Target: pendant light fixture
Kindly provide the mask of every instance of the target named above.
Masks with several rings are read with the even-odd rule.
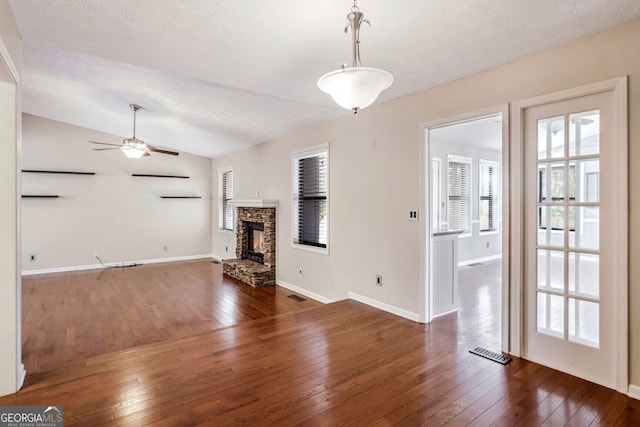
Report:
[[[350,109],[356,113],[360,110],[372,104],[383,90],[389,87],[393,81],[392,75],[386,71],[374,68],[362,67],[360,59],[359,44],[359,34],[361,23],[366,22],[370,27],[370,22],[364,18],[364,14],[360,11],[357,5],[357,0],[354,0],[351,11],[347,16],[348,24],[344,30],[345,34],[351,27],[352,35],[352,66],[347,68],[344,64],[340,69],[324,74],[317,82],[319,89],[331,95],[335,102],[343,108]]]

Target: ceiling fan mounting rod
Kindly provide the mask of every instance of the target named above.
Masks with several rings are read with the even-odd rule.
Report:
[[[136,137],[136,114],[138,110],[142,109],[142,107],[136,104],[129,104],[129,105],[132,110],[134,115],[133,124],[133,139],[137,138]]]

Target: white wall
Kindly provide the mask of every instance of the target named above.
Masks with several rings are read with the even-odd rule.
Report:
[[[119,150],[107,151],[92,151],[100,146],[89,144],[88,140],[115,143],[121,143],[121,137],[106,134],[30,115],[23,114],[23,169],[80,171],[95,172],[96,176],[21,173],[22,194],[58,194],[58,199],[22,199],[22,267],[25,272],[69,269],[98,264],[92,255],[97,252],[104,262],[119,262],[176,259],[197,256],[207,256],[211,251],[211,159],[183,153],[176,157],[159,153],[139,159],[128,159]],[[131,177],[132,173],[175,175],[187,175],[189,179],[153,178]],[[160,199],[161,195],[201,196],[201,199]],[[30,255],[36,255],[36,261],[30,261]]]
[[[444,143],[432,140],[431,145],[432,157],[441,158],[441,197],[446,206],[441,209],[440,217],[445,223],[447,218],[447,163],[449,155],[468,157],[472,160],[471,173],[471,234],[467,236],[461,236],[458,241],[458,264],[466,264],[476,261],[481,261],[486,258],[495,257],[501,255],[502,229],[501,207],[504,200],[499,197],[496,213],[498,221],[498,232],[480,234],[479,229],[479,160],[487,160],[499,163],[499,175],[500,183],[497,184],[497,189],[501,188],[502,171],[501,160],[503,153],[471,145]],[[449,228],[445,226],[441,228]]]
[[[215,159],[212,170],[229,165],[234,166],[235,198],[252,198],[259,189],[261,197],[279,199],[281,204],[278,237],[278,279],[335,300],[345,298],[352,292],[416,314],[420,305],[420,242],[419,223],[407,221],[407,211],[420,205],[420,147],[424,142],[424,123],[433,122],[535,96],[623,75],[629,75],[630,160],[640,158],[640,51],[640,21],[621,28],[550,51],[480,73],[384,104],[375,104],[355,115],[346,113],[343,118],[303,130],[238,153]],[[291,248],[290,162],[291,151],[330,142],[330,252],[327,256]],[[637,259],[640,253],[640,169],[630,167],[630,260]],[[631,379],[636,385],[640,382],[640,311],[630,310]],[[630,307],[640,306],[640,263],[630,262]],[[224,246],[228,245],[232,254],[233,236],[217,232],[217,218],[214,218],[213,253],[225,258]],[[383,287],[375,286],[375,274],[383,275]],[[298,276],[298,268],[304,268],[303,277]]]

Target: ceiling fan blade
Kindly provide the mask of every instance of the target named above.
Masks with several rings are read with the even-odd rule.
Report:
[[[87,141],[90,143],[102,145],[107,145],[112,146],[119,147],[123,144],[118,144],[108,143],[92,141]]]
[[[112,148],[106,148],[92,149],[92,151],[102,151],[113,150],[117,150],[121,148],[119,147],[114,147]]]
[[[147,144],[148,149],[153,152],[157,152],[158,153],[171,155],[178,156],[179,154],[179,152],[167,150],[160,149]]]

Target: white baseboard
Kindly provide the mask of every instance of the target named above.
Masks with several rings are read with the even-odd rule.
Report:
[[[276,280],[276,284],[282,287],[301,294],[308,297],[323,303],[328,304],[334,302],[334,301],[323,296],[307,290],[291,284],[284,282],[280,280]]]
[[[51,273],[67,272],[87,270],[103,268],[103,266],[99,264],[90,264],[92,265],[72,266],[63,267],[55,268],[44,269],[32,270],[22,270],[22,276],[26,276]]]
[[[389,304],[352,292],[348,293],[349,298],[354,300],[368,305],[401,317],[417,322],[419,322],[420,317],[418,313],[411,312]]]
[[[128,261],[113,263],[107,263],[104,265],[114,267],[132,264],[151,264],[169,262],[184,261],[201,259],[212,258],[212,254],[203,254],[197,255],[176,257],[144,260]],[[90,264],[92,265],[75,266],[71,266],[47,269],[31,270],[22,271],[22,275],[25,276],[50,273],[69,272],[104,268],[104,266],[100,264]]]
[[[495,255],[486,257],[478,258],[470,260],[462,261],[458,262],[458,267],[466,266],[471,264],[488,262],[491,261],[497,260],[502,258],[502,254],[499,254]]]
[[[218,261],[221,262],[225,259],[228,259],[223,257],[222,257],[215,254],[212,254],[211,256],[213,259]]]
[[[637,399],[635,400],[640,400],[640,386],[632,384],[630,384],[629,387],[627,395],[632,398]]]
[[[460,309],[457,308],[444,312],[438,314],[433,316],[431,320],[433,320],[439,317],[447,315],[458,311]]]

